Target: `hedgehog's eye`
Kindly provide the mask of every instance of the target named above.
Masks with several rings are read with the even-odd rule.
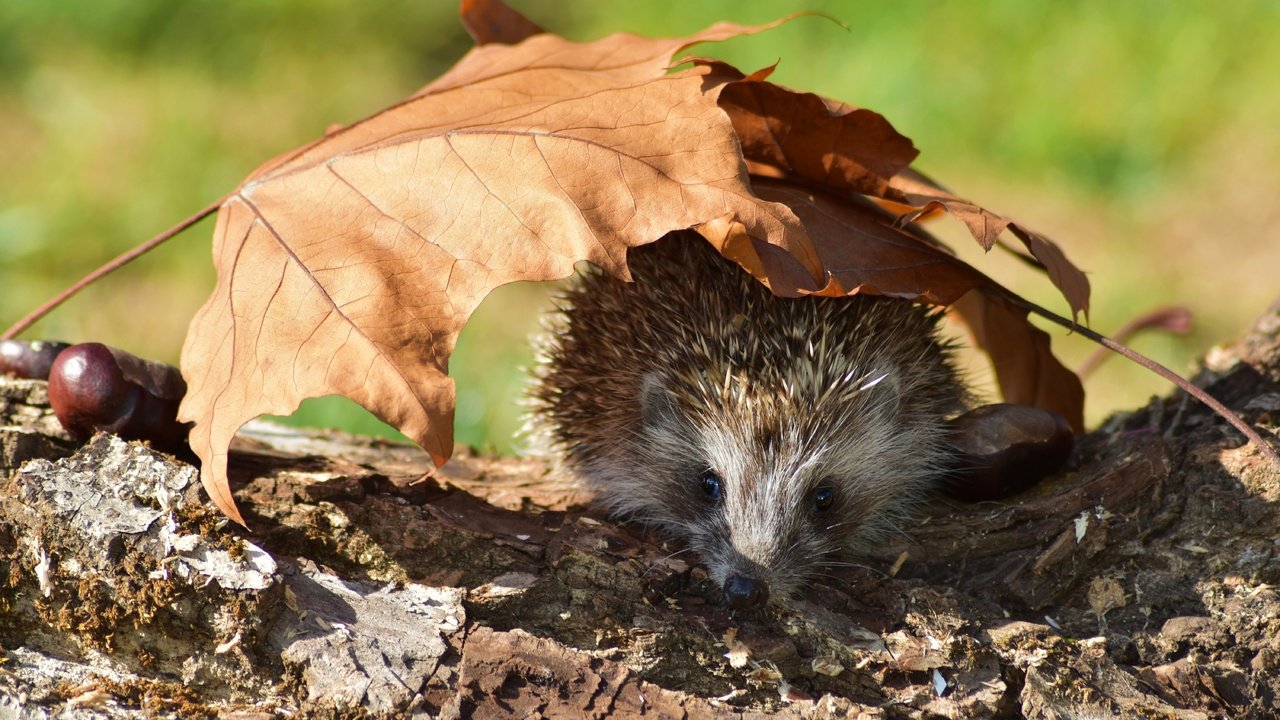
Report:
[[[706,469],[699,477],[700,485],[704,493],[713,501],[719,499],[722,491],[723,482],[713,469]]]
[[[828,510],[833,505],[834,501],[835,492],[832,487],[823,485],[819,487],[814,494],[814,501],[816,510],[820,512]]]

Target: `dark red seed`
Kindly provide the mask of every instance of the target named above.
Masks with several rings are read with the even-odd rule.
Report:
[[[49,385],[50,402],[58,419],[73,437],[83,439],[100,430],[115,433],[127,439],[145,439],[167,447],[178,446],[185,440],[188,426],[177,422],[176,412],[186,388],[178,369],[164,364],[141,359],[118,349],[95,343],[86,343],[70,347],[58,356],[50,372]]]
[[[48,378],[52,364],[60,352],[69,347],[68,343],[45,341],[0,340],[0,374],[9,374],[19,378],[44,380]]]

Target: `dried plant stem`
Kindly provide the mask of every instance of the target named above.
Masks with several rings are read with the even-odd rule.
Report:
[[[1175,334],[1184,335],[1191,331],[1192,313],[1188,308],[1177,306],[1169,306],[1155,309],[1133,319],[1115,331],[1113,339],[1116,343],[1128,343],[1131,338],[1149,329],[1156,329]],[[1085,378],[1097,369],[1107,357],[1111,356],[1106,347],[1100,347],[1078,367],[1076,372],[1081,378]]]
[[[1241,417],[1204,391],[1170,369],[1124,345],[1007,291],[1002,292],[1011,302],[1069,330],[1075,332],[1159,375],[1204,404],[1244,434],[1273,464],[1276,469],[1280,471],[1280,457],[1255,429],[1245,422]]]
[[[12,339],[86,287],[102,277],[134,260],[213,213],[223,204],[224,197],[195,213],[169,229],[118,256],[94,270],[11,326],[1,335],[0,339]]]

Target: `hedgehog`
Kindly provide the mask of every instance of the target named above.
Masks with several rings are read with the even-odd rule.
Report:
[[[899,530],[947,471],[953,454],[948,419],[965,410],[971,399],[955,368],[951,345],[939,336],[940,311],[905,300],[861,294],[839,298],[778,296],[695,234],[683,231],[629,251],[630,283],[593,268],[579,275],[560,296],[541,345],[530,393],[536,433],[564,468],[616,516],[659,528],[695,549],[730,609],[752,611],[794,595],[840,552],[857,552]]]

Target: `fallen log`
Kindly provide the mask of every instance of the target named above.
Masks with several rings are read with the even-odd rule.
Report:
[[[759,615],[734,615],[721,607],[696,558],[666,538],[611,521],[588,507],[585,496],[537,461],[461,454],[437,473],[421,450],[378,440],[252,423],[234,445],[230,477],[250,531],[226,522],[203,498],[192,462],[104,434],[78,446],[57,426],[41,381],[0,381],[0,718],[89,717],[514,717],[972,717],[1070,718],[1084,716],[1267,717],[1280,698],[1280,476],[1220,418],[1177,394],[1115,417],[1080,441],[1066,471],[1006,501],[968,504],[939,499],[898,542],[829,572],[801,599]],[[1277,304],[1237,344],[1212,352],[1197,382],[1272,435],[1280,412],[1280,309]]]

